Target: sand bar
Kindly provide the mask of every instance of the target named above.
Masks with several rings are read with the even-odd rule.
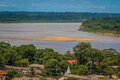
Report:
[[[64,42],[68,42],[81,41],[86,41],[97,40],[94,38],[86,38],[72,37],[39,37],[25,38],[20,38],[6,37],[0,37],[0,39],[4,39],[15,40],[38,40],[51,41],[55,41]]]

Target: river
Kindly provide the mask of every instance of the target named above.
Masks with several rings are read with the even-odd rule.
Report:
[[[71,51],[74,46],[78,43],[80,42],[78,41],[63,42],[59,41],[51,41],[35,40],[16,40],[6,39],[2,39],[2,37],[6,37],[23,38],[40,37],[54,37],[58,36],[63,37],[70,37],[87,38],[95,38],[95,40],[91,41],[90,41],[93,47],[96,48],[102,49],[107,48],[113,48],[120,52],[120,37],[107,36],[98,34],[85,32],[81,31],[78,30],[81,24],[82,23],[0,23],[0,41],[9,42],[13,45],[29,44],[33,44],[39,48],[52,48],[56,51],[61,52],[59,53],[64,53],[69,50]]]

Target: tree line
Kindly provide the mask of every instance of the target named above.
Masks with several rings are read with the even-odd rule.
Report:
[[[102,18],[94,19],[96,18],[88,20],[87,20],[82,23],[82,28],[79,29],[81,30],[92,32],[96,32],[105,33],[110,33],[120,36],[120,17],[116,18]]]
[[[1,11],[0,14],[0,22],[2,23],[6,22],[4,23],[9,22],[79,22],[83,21],[87,19],[96,18],[100,18],[115,17],[120,17],[120,14],[118,13],[95,13],[79,12],[10,12],[6,11],[5,13],[5,11]]]
[[[60,75],[64,74],[66,72],[68,65],[70,68],[72,73],[75,74],[83,75],[94,74],[101,74],[105,75],[112,74],[116,74],[120,76],[120,53],[116,51],[117,50],[111,48],[109,49],[105,49],[101,50],[94,48],[92,48],[91,44],[88,42],[84,42],[78,43],[75,47],[74,45],[73,50],[72,52],[68,51],[66,53],[62,54],[59,53],[54,51],[53,49],[47,48],[42,49],[38,49],[32,44],[17,46],[11,46],[11,44],[3,42],[0,42],[0,66],[3,67],[5,66],[3,65],[21,66],[26,66],[26,67],[30,64],[36,63],[37,64],[43,64],[45,68],[44,69],[42,73],[45,75],[53,76]],[[68,60],[77,60],[77,63],[73,64],[70,64],[66,61]],[[116,68],[113,66],[117,66]]]

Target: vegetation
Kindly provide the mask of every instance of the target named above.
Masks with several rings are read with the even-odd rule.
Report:
[[[82,75],[87,75],[88,74],[88,70],[86,66],[84,65],[80,65],[76,71],[77,71],[77,74]]]
[[[95,19],[96,18],[88,20],[87,20],[82,23],[82,27],[79,29],[82,30],[91,32],[102,33],[110,35],[111,34],[115,35],[120,36],[120,18],[101,18]]]
[[[120,78],[120,72],[118,72],[118,78]]]
[[[14,77],[22,77],[23,76],[22,73],[14,70],[10,70],[12,71],[8,71],[7,76],[11,79],[7,79],[10,80]]]
[[[64,54],[60,54],[52,49],[47,48],[43,49],[38,49],[33,45],[32,44],[26,45],[16,46],[12,46],[8,43],[2,42],[0,42],[0,66],[8,65],[17,66],[27,66],[30,64],[35,63],[39,64],[43,64],[44,66],[43,74],[47,75],[48,76],[58,76],[63,75],[66,71],[68,66],[69,66],[73,74],[87,75],[90,74],[101,74],[108,75],[115,74],[119,76],[120,74],[120,68],[115,68],[112,66],[120,66],[120,53],[118,52],[114,49],[107,49],[101,50],[93,48],[89,42],[82,42],[78,44],[73,48],[73,52],[72,53],[68,51],[68,52]],[[77,60],[77,63],[75,64],[71,64],[66,61],[69,60],[74,60],[72,59]],[[10,74],[11,77],[13,77],[13,75]],[[15,73],[14,71],[11,73]],[[33,75],[33,74],[34,73],[30,74]]]
[[[111,17],[109,16],[114,17],[120,17],[120,14],[118,13],[90,13],[74,12],[0,12],[0,21],[1,23],[5,23],[8,22],[6,23],[17,22],[24,22],[22,23],[29,22],[79,22],[83,21],[87,19],[96,18]]]
[[[80,80],[77,78],[66,78],[68,79],[63,79],[66,80]]]

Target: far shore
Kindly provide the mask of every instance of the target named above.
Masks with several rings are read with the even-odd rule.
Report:
[[[86,31],[84,32],[88,32],[97,34],[102,35],[115,37],[120,37],[120,34],[115,34],[111,32],[103,32],[105,33],[101,32],[90,31]],[[83,28],[85,27],[83,26],[80,26],[79,32],[80,30],[82,31],[83,31],[85,30],[81,30]],[[80,24],[82,25],[82,23]]]
[[[97,40],[94,38],[86,38],[72,37],[64,37],[58,36],[56,37],[39,37],[25,38],[17,38],[13,37],[15,38],[11,37],[0,37],[0,39],[4,39],[13,40],[41,40],[48,41],[52,41],[65,42],[69,42],[82,41],[88,41]]]

